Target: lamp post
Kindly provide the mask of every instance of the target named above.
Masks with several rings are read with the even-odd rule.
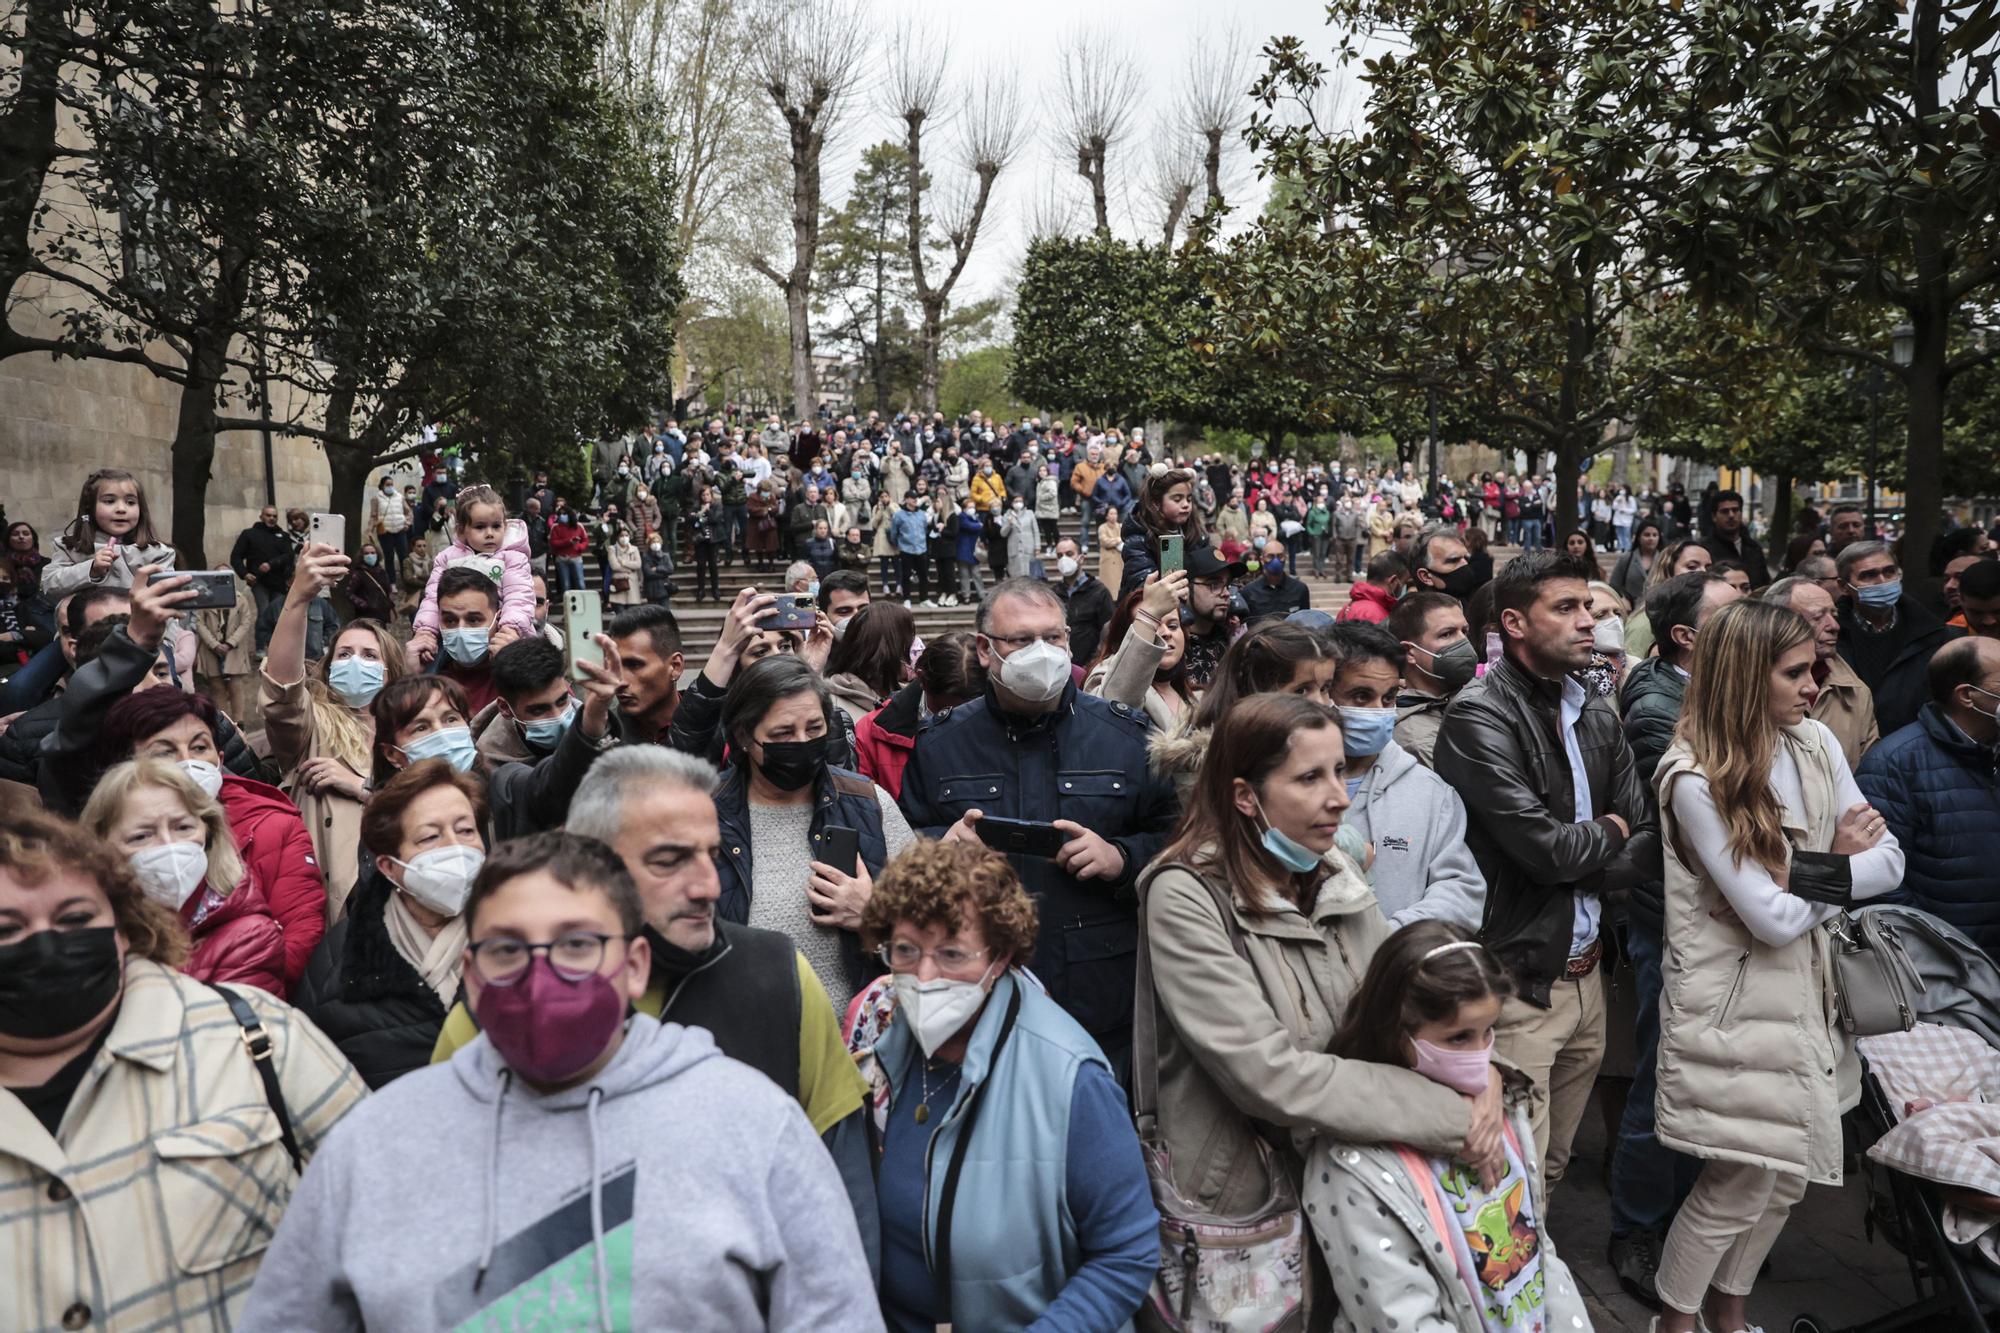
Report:
[[[1879,433],[1879,400],[1883,378],[1881,366],[1877,363],[1871,367],[1871,409],[1866,500],[1865,531],[1870,540],[1878,537],[1877,518],[1877,484]],[[1892,330],[1892,360],[1899,369],[1912,364],[1914,350],[1914,328],[1908,323],[1901,323]]]

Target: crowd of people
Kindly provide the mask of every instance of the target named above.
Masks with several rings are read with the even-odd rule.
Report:
[[[199,585],[130,472],[98,468],[54,541],[14,524],[0,577],[0,1231],[15,1259],[0,1318],[6,1328],[431,1329],[446,1327],[936,1329],[1304,1328],[1583,1329],[1591,1317],[1551,1234],[1552,1201],[1595,1088],[1613,1123],[1609,1265],[1667,1333],[1740,1333],[1758,1271],[1808,1183],[1838,1183],[1858,1072],[1828,977],[1832,927],[1848,907],[1902,901],[1999,946],[2000,565],[1989,533],[1959,528],[1927,557],[1947,581],[1935,607],[1905,586],[1902,554],[1840,508],[1767,557],[1740,496],[1586,492],[1586,525],[1549,544],[1546,478],[1487,477],[1425,491],[1408,473],[1177,453],[1113,428],[873,416],[787,428],[777,420],[658,428],[590,451],[588,493],[557,494],[546,473],[480,484],[433,456],[420,483],[383,475],[347,550],[307,510],[267,508]],[[719,565],[753,568],[697,663],[671,603],[720,597]],[[923,636],[913,603],[976,602],[975,628]],[[1315,607],[1301,563],[1351,584],[1344,605]],[[589,587],[601,614],[574,624],[550,600]]]

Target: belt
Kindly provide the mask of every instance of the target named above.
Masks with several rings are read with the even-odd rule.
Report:
[[[1601,960],[1603,942],[1599,939],[1592,942],[1582,953],[1569,958],[1564,974],[1566,979],[1577,979],[1585,977],[1594,972]]]

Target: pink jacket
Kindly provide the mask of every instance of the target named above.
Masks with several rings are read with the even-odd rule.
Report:
[[[498,552],[503,565],[498,623],[513,628],[520,637],[532,637],[536,632],[533,625],[534,600],[529,552],[524,527],[519,538]],[[424,596],[413,621],[413,631],[437,638],[441,631],[437,607],[437,589],[442,573],[454,561],[478,554],[460,542],[454,541],[435,556]]]

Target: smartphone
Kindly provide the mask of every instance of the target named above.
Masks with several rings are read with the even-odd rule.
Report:
[[[1160,572],[1164,574],[1184,570],[1184,535],[1175,534],[1161,538]]]
[[[310,542],[325,544],[342,553],[346,550],[346,537],[344,516],[333,513],[316,512],[309,515],[308,538]]]
[[[850,875],[858,874],[859,864],[859,832],[852,828],[835,825],[829,825],[824,828],[823,840],[816,859]]]
[[[816,623],[817,606],[814,598],[805,594],[786,594],[780,596],[777,606],[757,623],[760,630],[791,630],[810,631]]]
[[[988,816],[983,816],[973,827],[982,842],[989,847],[1004,853],[1053,858],[1067,840],[1067,835],[1050,823]]]
[[[599,594],[593,591],[572,589],[563,593],[565,646],[564,650],[567,673],[572,682],[587,679],[577,666],[577,662],[586,660],[599,665],[604,664],[604,653],[593,639],[603,632],[602,607]]]
[[[192,580],[190,585],[196,593],[194,598],[179,604],[178,611],[235,607],[237,600],[234,573],[227,571],[162,571],[152,574],[147,581],[149,586],[164,579],[184,576]]]

